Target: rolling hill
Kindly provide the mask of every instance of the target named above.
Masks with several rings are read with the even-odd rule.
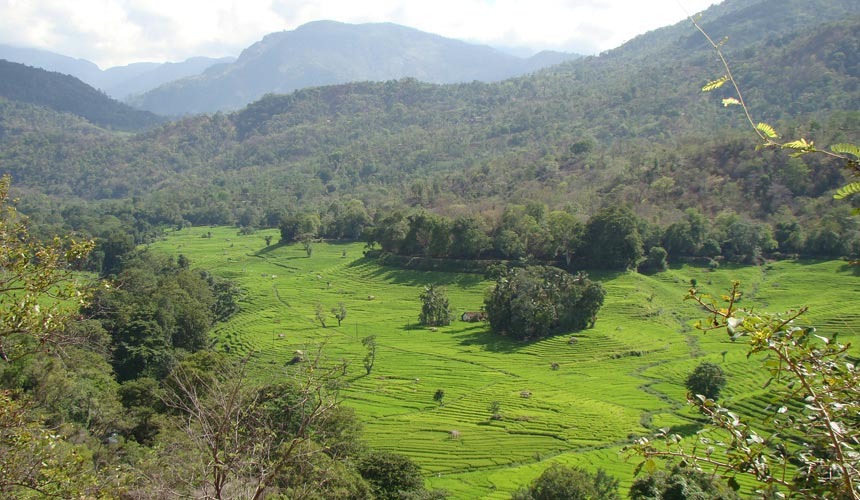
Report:
[[[147,91],[171,81],[199,74],[213,65],[231,62],[234,58],[229,57],[223,58],[194,57],[182,62],[172,63],[164,63],[142,62],[108,68],[103,70],[93,63],[84,59],[77,59],[44,50],[0,44],[0,59],[73,76],[93,87],[102,90],[114,99],[123,100],[131,95]]]
[[[46,107],[58,112],[69,113],[82,117],[94,124],[105,128],[121,130],[139,130],[160,123],[163,119],[149,112],[138,110],[110,98],[74,77],[27,66],[0,59],[0,96],[8,100]]]

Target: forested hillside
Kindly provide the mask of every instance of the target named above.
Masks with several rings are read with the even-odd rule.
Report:
[[[107,129],[130,131],[145,129],[165,120],[149,112],[138,110],[110,98],[73,77],[51,72],[0,59],[0,97],[10,100],[49,108],[61,113],[68,113],[80,116],[94,124]]]
[[[805,223],[831,217],[830,193],[845,179],[837,165],[818,158],[795,159],[777,152],[758,152],[737,110],[721,108],[719,96],[700,93],[701,86],[721,72],[707,43],[688,22],[646,34],[604,55],[567,63],[531,76],[490,84],[432,85],[409,79],[379,83],[353,83],[268,96],[236,113],[189,117],[134,136],[120,136],[66,123],[70,118],[12,101],[3,106],[0,170],[13,174],[15,188],[49,196],[26,209],[52,224],[80,225],[63,205],[136,219],[142,225],[239,223],[250,226],[277,226],[284,214],[313,211],[325,216],[331,205],[359,199],[371,216],[391,208],[426,208],[451,217],[473,213],[493,224],[506,204],[536,202],[572,213],[583,221],[607,205],[631,205],[639,217],[665,226],[682,218],[684,210],[694,207],[710,218],[728,209],[754,221]],[[823,144],[856,140],[860,128],[857,51],[859,18],[853,2],[779,2],[779,9],[768,2],[727,2],[704,13],[703,24],[714,37],[730,36],[725,47],[754,113],[788,135],[804,136]]]

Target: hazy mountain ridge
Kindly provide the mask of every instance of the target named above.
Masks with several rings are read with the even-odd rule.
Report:
[[[234,63],[213,68],[201,75],[170,83],[130,100],[135,106],[165,115],[198,113],[238,109],[268,93],[288,93],[301,88],[361,81],[383,81],[409,77],[432,83],[448,83],[477,81],[496,81],[523,74],[579,56],[568,54],[543,52],[527,59],[519,58],[490,47],[470,44],[390,23],[352,25],[330,21],[316,21],[290,31],[270,34],[243,51]]]
[[[122,100],[133,94],[144,92],[168,82],[201,73],[211,66],[235,60],[231,57],[220,58],[194,57],[182,62],[172,63],[139,62],[123,66],[112,67],[102,70],[96,64],[84,59],[77,59],[45,50],[0,44],[0,58],[13,62],[73,76],[93,87],[102,90],[115,99]]]
[[[59,112],[70,113],[84,118],[96,125],[107,128],[122,130],[139,130],[160,123],[163,119],[149,112],[138,110],[112,99],[74,77],[0,59],[0,96],[13,101],[29,103],[50,108]]]

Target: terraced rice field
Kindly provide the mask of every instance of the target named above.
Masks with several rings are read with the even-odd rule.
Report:
[[[696,430],[695,414],[684,406],[684,378],[703,359],[718,363],[730,374],[725,394],[739,410],[761,413],[768,397],[758,359],[747,360],[744,342],[731,343],[723,332],[699,333],[690,326],[701,314],[693,304],[681,301],[693,277],[701,289],[717,294],[726,291],[734,278],[743,281],[744,304],[778,311],[809,304],[809,320],[824,333],[838,332],[846,340],[860,332],[857,301],[860,279],[841,262],[782,262],[762,267],[726,267],[715,273],[685,265],[654,276],[625,273],[591,274],[607,286],[607,299],[594,328],[532,343],[516,342],[489,334],[486,325],[458,322],[434,330],[418,327],[419,295],[425,284],[444,285],[454,313],[479,310],[489,283],[478,275],[408,271],[383,267],[363,257],[361,244],[315,244],[309,258],[301,245],[264,247],[263,235],[279,236],[273,231],[239,237],[235,228],[192,228],[170,233],[151,249],[185,255],[195,265],[237,282],[245,291],[242,312],[213,331],[217,348],[238,355],[254,353],[253,375],[270,382],[286,375],[295,350],[319,352],[329,363],[349,362],[342,396],[364,422],[365,436],[371,446],[408,455],[421,465],[430,487],[444,488],[461,499],[502,499],[537,476],[552,462],[604,469],[619,478],[624,492],[631,482],[635,458],[628,463],[619,450],[631,439],[667,425]],[[379,352],[371,375],[366,375],[362,362],[366,351],[360,339],[376,334]],[[324,329],[315,317],[318,302],[327,312],[342,302],[348,313],[341,326],[331,314]],[[491,420],[490,404],[497,400],[502,418]],[[443,405],[433,401],[437,389],[444,390]]]

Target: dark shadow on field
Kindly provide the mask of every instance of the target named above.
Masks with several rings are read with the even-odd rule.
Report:
[[[262,256],[284,247],[289,246],[289,244],[281,243],[283,242],[279,242],[268,246],[254,253],[254,255],[258,256]]]
[[[838,271],[842,273],[851,273],[855,276],[860,276],[860,262],[849,262],[839,267]]]
[[[703,424],[696,422],[690,422],[690,423],[678,426],[674,426],[670,428],[670,433],[679,435],[686,438],[694,436],[703,429]]]
[[[460,334],[453,334],[452,336],[459,341],[460,345],[465,346],[478,346],[487,351],[495,353],[511,353],[515,352],[529,344],[529,342],[513,340],[507,337],[496,334],[488,330],[488,326],[484,326],[481,330],[477,330],[473,327],[464,329]]]
[[[466,288],[476,286],[485,280],[483,275],[437,271],[422,271],[382,265],[374,258],[363,257],[352,262],[346,266],[351,269],[364,268],[366,273],[375,278],[394,284],[416,287],[430,285],[454,286]]]

